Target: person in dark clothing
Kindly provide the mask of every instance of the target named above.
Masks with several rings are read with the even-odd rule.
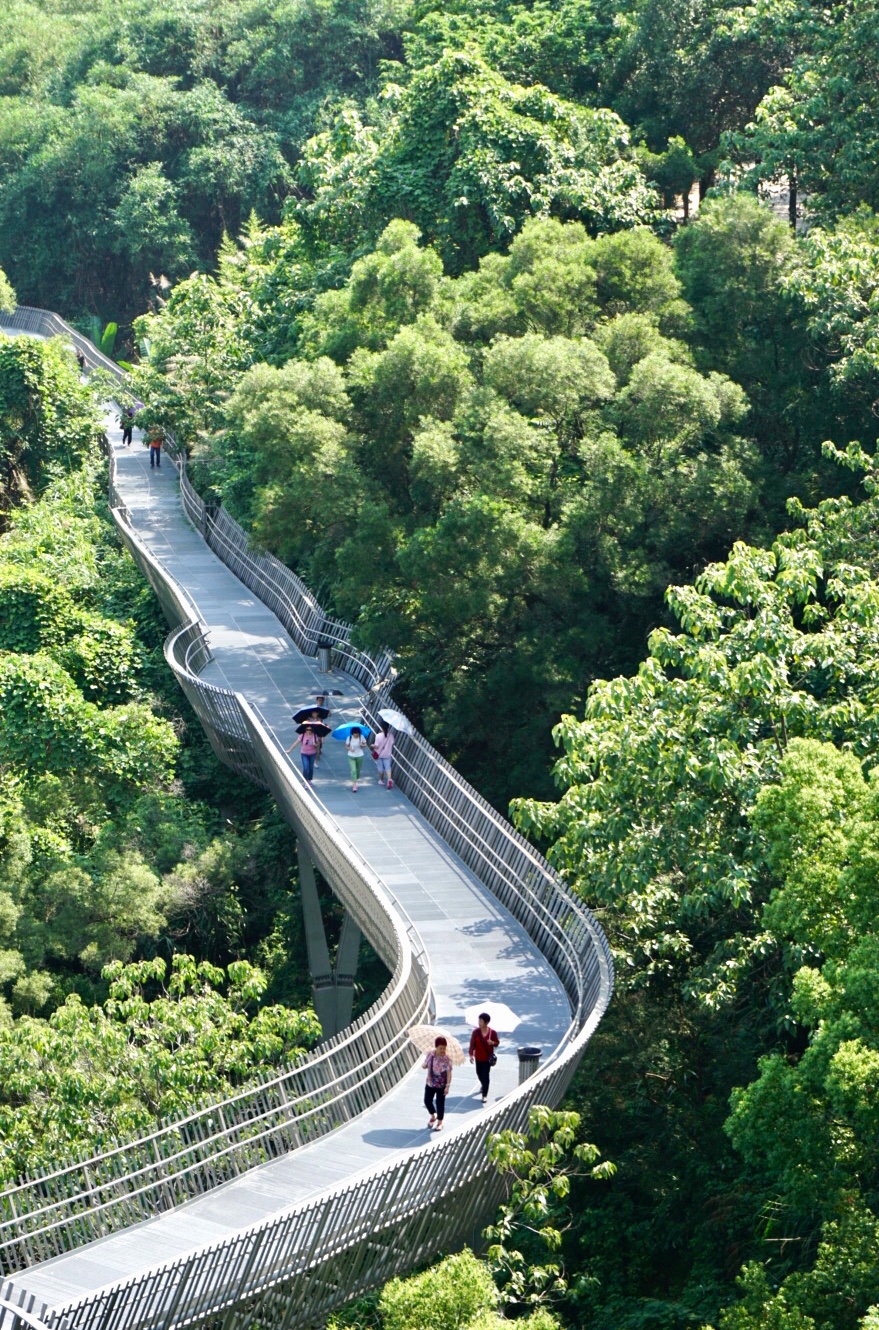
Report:
[[[122,428],[122,445],[132,446],[133,432],[134,411],[133,407],[128,407],[123,410],[120,421]]]
[[[85,373],[86,367],[86,361],[84,353],[80,348],[76,348],[75,353],[80,373]]]
[[[489,1013],[483,1011],[478,1018],[478,1025],[471,1035],[469,1047],[470,1062],[475,1064],[481,1092],[482,1104],[486,1104],[489,1091],[489,1083],[491,1067],[496,1060],[495,1051],[499,1044],[499,1037],[491,1027]]]

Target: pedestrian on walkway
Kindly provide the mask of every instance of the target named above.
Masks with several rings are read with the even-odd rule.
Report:
[[[329,710],[321,704],[311,714],[311,718],[317,723],[322,724],[322,729],[315,730],[316,750],[316,755],[315,760],[319,761],[322,753],[323,743],[323,735],[327,732],[327,727],[325,723],[325,717],[321,716],[321,711],[326,711],[326,715],[329,716]]]
[[[377,764],[379,785],[383,785],[386,779],[388,789],[394,788],[391,771],[391,759],[394,742],[394,737],[387,722],[381,721],[381,731],[374,740],[372,752]]]
[[[127,446],[131,446],[133,437],[133,425],[135,412],[133,406],[127,406],[122,412],[120,419],[120,423],[122,427],[122,445]]]
[[[349,769],[352,781],[352,791],[356,793],[366,747],[364,736],[360,727],[355,725],[351,729],[350,733],[346,741],[346,747],[348,755]]]
[[[160,426],[154,424],[150,429],[147,437],[150,453],[150,468],[160,469],[161,465],[161,451],[163,439],[163,432]]]
[[[428,1069],[424,1094],[424,1104],[430,1115],[427,1125],[428,1129],[439,1131],[443,1128],[446,1095],[450,1092],[453,1065],[447,1054],[447,1040],[439,1035],[435,1041],[434,1051],[427,1054],[421,1067]]]
[[[84,374],[86,370],[86,359],[84,353],[80,348],[76,348],[75,353],[80,373]]]
[[[328,722],[332,714],[326,694],[316,694],[316,706],[325,712],[323,718],[325,722]],[[320,738],[318,747],[317,760],[319,761],[322,754],[323,743],[323,739]]]
[[[496,1050],[499,1044],[499,1037],[490,1025],[490,1014],[482,1011],[478,1017],[478,1026],[472,1031],[469,1046],[470,1062],[475,1064],[483,1106],[488,1099],[490,1073],[492,1066],[496,1064]]]
[[[310,725],[306,725],[302,733],[285,752],[289,754],[293,748],[301,745],[301,759],[303,774],[307,783],[312,784],[315,760],[318,749],[318,739]]]

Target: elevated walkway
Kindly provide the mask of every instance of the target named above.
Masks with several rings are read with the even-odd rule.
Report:
[[[332,1037],[301,1067],[107,1156],[84,1161],[0,1195],[0,1248],[10,1274],[2,1304],[52,1327],[173,1327],[223,1315],[228,1330],[259,1317],[290,1327],[307,1324],[353,1295],[478,1232],[496,1204],[499,1188],[484,1151],[489,1133],[522,1126],[532,1102],[557,1104],[610,997],[612,974],[606,942],[587,912],[569,899],[541,859],[417,735],[398,742],[395,790],[381,789],[368,769],[356,795],[349,789],[344,746],[328,739],[311,789],[283,750],[295,738],[291,712],[328,686],[338,689],[333,721],[371,717],[389,700],[389,662],[364,658],[291,573],[252,550],[225,514],[209,513],[168,458],[153,472],[141,442],[122,449],[116,421],[109,420],[112,506],[123,539],[158,593],[172,628],[165,653],[222,760],[269,787],[299,836],[303,889],[315,864],[346,908],[355,953],[361,930],[389,966],[392,981],[372,1011]],[[470,1064],[455,1071],[443,1136],[427,1132],[421,1098],[424,1073],[404,1034],[410,1023],[433,1018],[467,1042],[474,1009],[488,1008],[502,1039],[488,1107],[482,1108]],[[541,1071],[519,1087],[517,1044],[543,1046]],[[337,666],[330,677],[317,670],[317,640],[333,640]],[[328,989],[346,977],[325,975]]]

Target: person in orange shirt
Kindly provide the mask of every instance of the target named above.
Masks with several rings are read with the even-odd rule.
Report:
[[[150,428],[147,438],[150,452],[150,467],[160,469],[161,467],[161,451],[163,439],[163,432],[160,426],[155,425]]]

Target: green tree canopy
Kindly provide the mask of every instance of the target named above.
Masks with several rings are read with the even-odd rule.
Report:
[[[317,1038],[320,1030],[312,1012],[258,1005],[266,987],[265,975],[245,961],[234,962],[227,971],[179,953],[169,967],[163,959],[108,966],[109,996],[104,1004],[87,1007],[74,995],[46,1021],[28,1017],[0,1030],[0,1060],[3,1088],[0,1098],[0,1170],[7,1183],[61,1157],[96,1150],[227,1092],[267,1066],[280,1066],[300,1056]]]
[[[303,178],[314,198],[297,213],[309,229],[350,249],[361,236],[377,237],[383,225],[395,214],[411,219],[430,242],[435,242],[447,267],[456,272],[471,266],[490,249],[511,239],[529,216],[581,217],[593,230],[617,229],[650,219],[656,202],[628,148],[627,128],[612,112],[585,110],[552,94],[544,87],[510,84],[473,51],[447,52],[428,68],[417,71],[406,86],[385,89],[383,117],[375,126],[364,124],[354,106],[341,107],[331,128],[309,141],[304,150]]]

